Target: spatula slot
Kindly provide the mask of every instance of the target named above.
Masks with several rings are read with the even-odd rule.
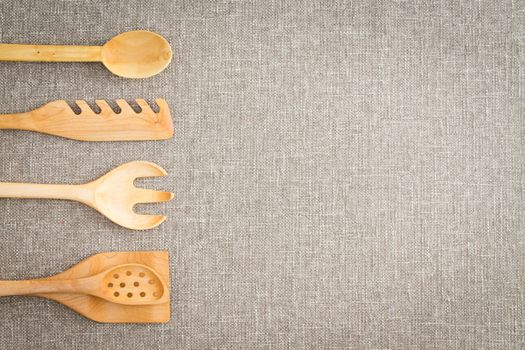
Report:
[[[93,113],[97,114],[101,114],[102,110],[99,105],[95,102],[91,101],[86,101],[87,104]]]
[[[162,108],[161,109],[161,105],[158,102],[158,100],[156,100],[150,104],[151,107],[153,112],[156,113],[160,113]]]
[[[138,114],[142,112],[142,109],[136,101],[132,100],[133,101],[128,101],[128,103],[131,108],[134,112]]]
[[[121,107],[113,100],[111,100],[107,101],[107,103],[110,107],[112,111],[116,114],[120,114],[122,111]]]
[[[76,104],[78,103],[74,102],[67,101],[67,103],[71,110],[75,115],[80,115],[82,111],[81,112],[81,108]]]

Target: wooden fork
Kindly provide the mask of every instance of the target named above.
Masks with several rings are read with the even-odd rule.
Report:
[[[124,99],[116,99],[116,103],[120,109],[118,113],[113,110],[105,100],[95,100],[100,110],[99,114],[92,110],[84,100],[79,100],[75,102],[80,109],[80,114],[76,114],[64,99],[50,102],[41,107],[29,112],[13,114],[0,114],[0,129],[14,129],[34,131],[76,140],[87,141],[122,141],[159,140],[171,138],[173,134],[173,124],[168,105],[164,99],[156,99],[155,101],[159,107],[159,113],[154,112],[144,99],[135,99],[141,111],[137,113]]]
[[[166,216],[137,214],[133,210],[134,205],[138,203],[151,203],[168,201],[173,198],[173,193],[157,191],[134,187],[135,179],[141,177],[156,177],[168,175],[164,169],[153,163],[141,161],[134,161],[119,166],[100,178],[85,184],[75,185],[17,183],[0,183],[0,198],[34,198],[71,200],[83,203],[97,210],[115,223],[130,229],[141,230],[154,228],[166,220]]]

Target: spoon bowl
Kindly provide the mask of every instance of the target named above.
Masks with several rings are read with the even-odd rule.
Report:
[[[155,33],[147,31],[140,30],[122,33],[114,37],[103,46],[101,54],[102,58],[102,63],[114,74],[122,77],[131,78],[146,78],[157,74],[164,70],[169,64],[172,58],[172,53],[170,45],[165,38]]]
[[[110,269],[90,278],[96,281],[95,289],[90,293],[114,303],[129,305],[148,305],[166,302],[165,297],[165,293],[166,287],[163,281],[155,271],[147,266],[139,264],[123,264]]]

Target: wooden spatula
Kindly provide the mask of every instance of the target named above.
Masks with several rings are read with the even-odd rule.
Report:
[[[150,203],[170,201],[173,197],[173,193],[157,191],[134,187],[134,181],[140,177],[159,177],[167,174],[163,168],[153,163],[141,161],[134,161],[119,166],[100,178],[86,184],[76,185],[43,184],[23,183],[0,183],[0,198],[28,198],[61,199],[77,201],[85,204],[97,210],[114,222],[124,227],[137,230],[151,229],[165,221],[166,216],[160,215],[150,215],[138,214],[133,211],[133,206],[138,203]]]
[[[45,278],[30,280],[0,281],[0,296],[17,295],[39,296],[57,301],[69,307],[88,318],[99,322],[112,323],[158,323],[167,322],[170,317],[169,264],[168,253],[164,251],[146,251],[144,252],[112,252],[96,254],[84,260],[67,270],[57,275]]]
[[[145,100],[137,98],[136,102],[141,111],[137,112],[124,100],[118,99],[116,103],[120,109],[118,113],[113,110],[106,101],[97,99],[96,103],[101,111],[97,113],[83,100],[75,101],[80,109],[80,114],[76,114],[65,100],[59,100],[48,103],[41,107],[29,112],[14,114],[0,114],[0,129],[13,129],[35,131],[82,141],[122,141],[159,140],[171,138],[173,134],[173,124],[168,105],[164,99],[155,99],[159,109],[158,113],[154,112]]]
[[[106,68],[116,75],[128,78],[145,78],[158,74],[168,66],[172,57],[172,52],[169,43],[161,36],[152,32],[140,30],[127,32],[117,35],[102,46],[79,46],[45,45],[0,44],[0,61],[29,61],[52,62],[102,62]]]

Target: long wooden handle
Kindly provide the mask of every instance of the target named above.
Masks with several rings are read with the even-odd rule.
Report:
[[[16,114],[0,114],[0,129],[8,129],[29,130],[34,130],[34,124],[31,113],[20,113]]]
[[[0,296],[28,295],[44,293],[82,293],[85,291],[85,287],[81,282],[81,280],[16,280],[10,281],[6,280],[0,281]]]
[[[45,184],[21,183],[0,183],[0,198],[30,198],[53,199],[61,199],[78,201],[92,206],[93,200],[93,191],[86,185],[67,185]]]
[[[98,46],[74,46],[52,45],[34,45],[12,44],[0,44],[0,61],[26,61],[49,62],[98,62],[102,61],[102,57],[101,53],[102,47]]]

